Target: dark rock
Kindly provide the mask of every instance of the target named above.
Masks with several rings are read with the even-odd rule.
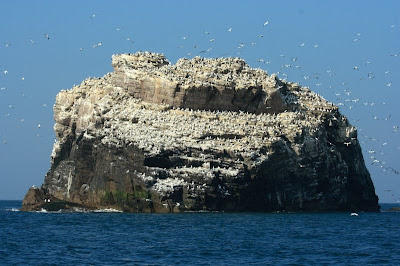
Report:
[[[400,212],[400,207],[393,207],[389,209],[388,208],[387,212]]]

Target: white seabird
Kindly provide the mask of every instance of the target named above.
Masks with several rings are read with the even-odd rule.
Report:
[[[98,42],[100,43],[93,45],[93,49],[94,48],[98,47],[102,45],[102,42]]]

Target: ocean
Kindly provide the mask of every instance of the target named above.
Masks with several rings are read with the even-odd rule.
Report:
[[[359,216],[352,216],[348,213],[205,213],[163,214],[140,214],[101,212],[77,213],[19,212],[22,201],[0,201],[0,265],[112,265],[116,264],[131,265],[218,265],[316,264],[353,265],[377,264],[398,265],[400,261],[400,213],[393,212],[369,213],[359,213]],[[396,205],[382,204],[384,210]]]

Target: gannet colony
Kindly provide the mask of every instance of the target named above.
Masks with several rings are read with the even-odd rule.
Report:
[[[357,136],[357,131],[339,111],[337,107],[306,87],[279,79],[275,74],[269,75],[264,70],[251,68],[241,58],[205,58],[181,59],[173,66],[163,54],[140,52],[135,54],[119,54],[112,57],[114,71],[101,78],[90,78],[69,90],[63,90],[57,95],[54,110],[56,140],[51,156],[51,168],[46,175],[42,187],[30,187],[23,202],[23,210],[96,209],[109,208],[129,212],[241,211],[379,211],[378,199],[369,173],[366,168]]]

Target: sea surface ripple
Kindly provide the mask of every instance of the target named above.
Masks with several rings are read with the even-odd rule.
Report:
[[[400,232],[400,213],[391,212],[371,213],[359,213],[359,216],[352,216],[348,213],[202,213],[166,214],[94,213],[41,213],[16,211],[21,207],[21,201],[0,201],[0,265],[47,265],[51,264],[74,265],[112,265],[116,264],[133,265],[175,265],[179,264],[214,265],[229,265],[248,264],[252,265],[281,264],[331,264],[340,265],[373,264],[398,264],[400,260],[400,243],[398,239]]]

